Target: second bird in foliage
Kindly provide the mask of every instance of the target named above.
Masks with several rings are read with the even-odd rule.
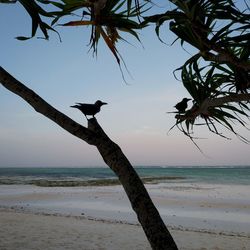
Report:
[[[174,107],[178,110],[179,113],[184,113],[186,109],[188,106],[188,101],[192,99],[187,98],[183,98],[181,102],[177,103]]]
[[[90,115],[94,117],[94,115],[99,112],[100,112],[101,106],[104,105],[108,104],[99,100],[98,100],[93,104],[77,103],[75,104],[77,105],[70,106],[70,107],[79,109],[85,116],[88,120],[87,115]]]

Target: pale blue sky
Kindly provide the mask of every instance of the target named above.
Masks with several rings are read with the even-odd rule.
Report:
[[[0,5],[1,54],[0,61],[2,66],[19,80],[35,91],[47,101],[55,107],[80,123],[86,124],[86,119],[81,113],[68,107],[76,102],[93,102],[99,99],[108,103],[96,117],[111,139],[118,143],[133,165],[250,165],[250,146],[243,143],[232,135],[232,140],[228,141],[208,133],[206,128],[196,130],[196,136],[205,138],[197,142],[207,156],[202,155],[187,137],[182,134],[176,129],[167,135],[168,130],[175,122],[174,115],[165,113],[174,110],[173,106],[180,100],[188,95],[182,84],[173,77],[172,71],[183,63],[189,55],[180,48],[179,44],[170,47],[160,43],[151,27],[141,33],[144,48],[134,39],[128,39],[134,46],[124,43],[119,44],[120,50],[134,79],[126,75],[129,85],[123,82],[119,69],[111,53],[101,42],[98,51],[98,58],[93,58],[87,47],[90,29],[80,27],[76,28],[58,27],[63,41],[61,44],[56,34],[52,33],[49,41],[35,38],[24,42],[17,41],[13,38],[20,35],[29,36],[31,31],[31,21],[20,5]],[[27,104],[17,96],[0,86],[0,167],[9,166],[101,166],[105,164],[95,148],[74,137],[43,116],[37,113]],[[242,135],[249,138],[249,131],[239,128]],[[167,42],[172,42],[172,37],[169,32]]]

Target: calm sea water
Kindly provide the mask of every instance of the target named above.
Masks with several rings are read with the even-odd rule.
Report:
[[[0,184],[33,184],[43,186],[77,186],[100,185],[108,185],[117,184],[116,177],[112,171],[108,168],[58,168],[39,168],[0,168]],[[156,167],[137,167],[135,168],[139,176],[150,182],[193,182],[193,183],[197,182],[219,184],[223,184],[238,185],[236,184],[250,185],[250,166],[211,167]]]

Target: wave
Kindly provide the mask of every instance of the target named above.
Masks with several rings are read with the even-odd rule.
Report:
[[[29,185],[34,185],[44,187],[78,187],[83,186],[81,187],[96,186],[109,186],[120,185],[120,181],[118,179],[114,178],[109,178],[111,179],[103,179],[81,180],[50,180],[42,179],[26,180],[28,181],[17,179],[1,179],[0,181],[0,185],[22,184]],[[172,180],[180,180],[185,179],[185,177],[169,176],[163,176],[159,177],[141,177],[141,181],[142,180],[144,184],[157,184],[161,182]]]

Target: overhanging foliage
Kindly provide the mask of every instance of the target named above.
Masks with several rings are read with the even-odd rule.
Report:
[[[249,60],[250,52],[250,10],[247,4],[245,4],[245,9],[240,10],[237,6],[237,1],[227,0],[189,0],[183,1],[179,0],[170,0],[173,4],[175,8],[164,13],[151,16],[145,18],[145,23],[156,23],[155,32],[160,39],[160,28],[165,22],[169,22],[169,29],[176,35],[182,46],[186,44],[193,46],[198,52],[191,57],[179,68],[175,71],[180,71],[180,77],[183,84],[193,99],[193,106],[183,114],[176,114],[176,126],[184,133],[192,138],[193,126],[197,124],[196,121],[199,117],[205,120],[205,124],[209,130],[218,135],[223,136],[217,129],[216,122],[222,125],[238,136],[246,142],[250,142],[245,138],[241,137],[234,129],[235,121],[245,127],[249,119],[249,103],[250,97],[249,93],[250,85],[250,64]]]
[[[192,98],[193,106],[183,114],[176,114],[176,126],[192,139],[194,125],[198,125],[197,121],[200,117],[211,132],[221,136],[225,136],[217,130],[217,122],[235,134],[239,136],[234,127],[236,122],[245,127],[249,121],[249,114],[250,64],[249,60],[250,52],[250,9],[245,1],[221,0],[168,0],[172,5],[165,5],[170,9],[161,14],[156,12],[163,10],[149,0],[18,0],[32,18],[32,27],[31,38],[36,35],[39,27],[45,38],[49,39],[49,30],[57,32],[54,25],[69,26],[91,26],[90,45],[96,55],[99,39],[103,40],[113,54],[119,66],[122,58],[116,46],[118,42],[124,40],[121,35],[125,32],[140,41],[138,31],[144,28],[152,23],[156,25],[155,31],[160,40],[160,29],[167,21],[170,30],[177,36],[175,41],[179,41],[182,47],[187,44],[195,48],[197,52],[193,55],[180,67],[175,71]],[[31,37],[16,37],[21,40],[25,40]],[[63,17],[70,17],[70,21],[65,22]],[[11,3],[16,2],[4,0],[0,2]],[[153,10],[156,15],[149,15]],[[245,138],[241,137],[246,142],[250,142]]]

